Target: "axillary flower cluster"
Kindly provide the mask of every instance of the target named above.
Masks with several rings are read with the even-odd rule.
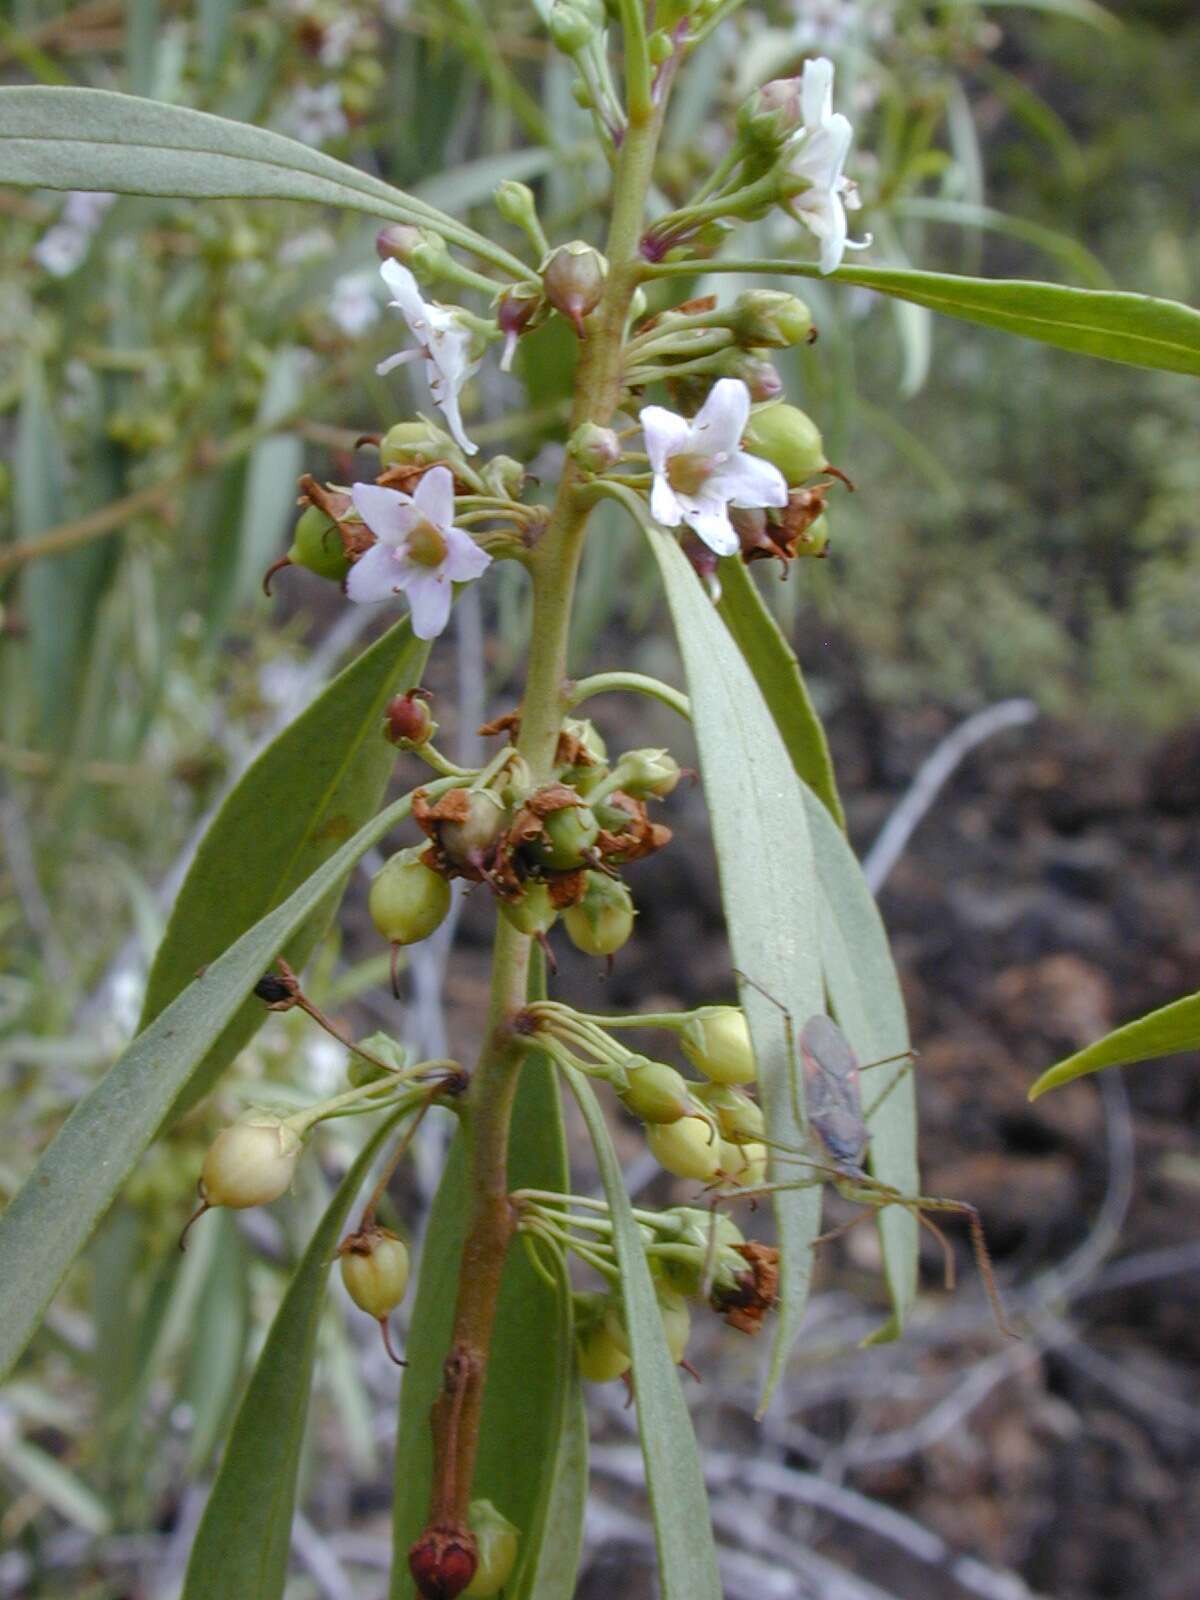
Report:
[[[470,1499],[491,1333],[506,1251],[516,1237],[552,1293],[569,1296],[580,1373],[591,1381],[628,1376],[635,1387],[612,1216],[603,1200],[508,1185],[507,1151],[518,1069],[601,1083],[639,1124],[657,1161],[698,1203],[635,1211],[673,1359],[684,1364],[692,1306],[707,1304],[744,1333],[756,1333],[776,1301],[777,1253],[747,1237],[717,1204],[764,1190],[771,1142],[753,1088],[757,1071],[744,1014],[737,1006],[601,1017],[530,997],[531,945],[541,943],[553,973],[555,927],[583,953],[610,963],[633,935],[637,908],[625,875],[672,838],[656,812],[684,776],[668,749],[632,747],[613,756],[581,705],[598,693],[648,693],[688,716],[686,697],[651,678],[617,670],[572,683],[566,674],[571,598],[591,510],[608,498],[654,540],[678,537],[710,594],[719,594],[722,562],[775,560],[786,577],[796,559],[827,554],[827,501],[845,475],[829,464],[818,423],[785,399],[775,355],[817,337],[808,305],[782,290],[673,296],[671,282],[732,266],[713,254],[734,225],[776,213],[822,273],[837,269],[847,241],[849,122],[833,110],[833,67],[817,58],[743,104],[727,154],[691,195],[664,190],[675,207],[647,221],[661,117],[678,70],[723,14],[719,0],[647,8],[637,0],[557,0],[547,9],[551,42],[576,68],[575,96],[589,110],[616,177],[607,239],[549,241],[532,189],[510,180],[497,188],[494,206],[520,257],[463,230],[394,222],[378,235],[381,274],[410,342],[378,366],[382,376],[417,367],[434,407],[359,442],[378,453],[374,478],[345,484],[300,480],[301,511],[288,552],[266,576],[292,565],[338,585],[353,604],[406,603],[414,635],[431,641],[446,629],[457,589],[507,560],[527,570],[534,604],[522,702],[482,731],[503,741],[487,765],[466,771],[440,752],[430,696],[417,687],[390,702],[381,735],[432,772],[407,801],[421,835],[388,857],[370,885],[369,917],[394,956],[432,934],[449,914],[455,879],[492,898],[498,916],[486,1046],[473,1073],[450,1061],[412,1062],[384,1035],[355,1043],[315,1007],[284,967],[257,991],[268,1006],[301,1009],[348,1047],[351,1086],[328,1101],[289,1116],[256,1111],[218,1136],[201,1174],[201,1206],[265,1204],[285,1192],[312,1128],[325,1118],[386,1110],[407,1123],[377,1188],[337,1254],[348,1294],[390,1337],[388,1317],[406,1291],[410,1259],[400,1231],[377,1220],[389,1180],[424,1112],[441,1102],[466,1120],[469,1245],[434,1423],[437,1467],[427,1528],[408,1553],[416,1588],[430,1600],[499,1593],[517,1556],[519,1533],[493,1505]],[[550,501],[520,459],[481,451],[472,436],[473,381],[495,346],[501,372],[537,358],[536,331],[557,317],[578,341],[579,357],[561,481]],[[672,1033],[695,1077],[619,1043],[625,1029]],[[618,92],[609,55],[610,12],[620,20],[625,83]],[[578,1268],[599,1275],[603,1288],[575,1288]],[[477,309],[432,298],[439,285]]]

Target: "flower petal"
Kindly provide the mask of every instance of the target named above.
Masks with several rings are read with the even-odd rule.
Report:
[[[740,451],[714,474],[707,485],[711,491],[717,492],[732,505],[743,507],[782,507],[788,503],[788,487],[784,476],[773,463],[747,452]]]
[[[351,486],[351,497],[355,508],[369,529],[374,532],[382,545],[394,547],[400,545],[414,526],[419,514],[410,495],[393,489],[361,482]]]
[[[374,603],[392,598],[401,588],[401,574],[394,550],[385,544],[379,543],[371,548],[354,563],[345,580],[345,592],[350,600],[361,603]]]
[[[689,425],[683,417],[661,406],[653,405],[643,408],[639,413],[639,421],[643,430],[647,452],[652,469],[656,474],[664,471],[667,458],[686,446],[690,432]]]
[[[809,130],[813,130],[829,119],[832,113],[832,92],[834,69],[832,62],[828,58],[820,57],[806,60],[803,67],[801,81],[801,112],[803,123]]]
[[[411,271],[401,263],[391,258],[381,263],[380,273],[393,296],[392,304],[397,305],[412,328],[416,324],[426,325],[428,321],[427,309],[421,295],[417,281]]]
[[[443,465],[432,466],[422,477],[415,488],[412,498],[413,504],[420,514],[445,533],[452,528],[454,515],[454,482],[452,470]]]
[[[713,387],[691,426],[691,439],[695,448],[704,454],[717,457],[737,451],[749,418],[750,396],[747,385],[738,378],[722,378]]]
[[[416,348],[396,353],[377,364],[375,370],[377,375],[383,376],[400,366],[410,362],[418,357],[421,352]]]
[[[740,541],[730,521],[724,503],[706,501],[701,504],[686,510],[685,519],[702,541],[719,556],[734,555],[740,547]]]
[[[651,515],[657,523],[665,527],[677,527],[684,519],[683,509],[678,497],[665,478],[660,474],[656,474],[654,478],[649,502]]]
[[[448,544],[447,554],[438,570],[454,582],[467,582],[478,578],[492,562],[492,557],[484,550],[463,530],[451,527],[443,530]]]
[[[449,617],[453,594],[451,581],[435,572],[424,572],[412,577],[406,585],[406,591],[410,606],[413,631],[417,638],[428,640],[436,637],[444,631]]]

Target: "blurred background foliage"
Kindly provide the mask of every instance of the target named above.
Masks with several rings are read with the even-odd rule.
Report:
[[[195,203],[2,191],[0,240],[0,788],[0,1114],[11,1132],[0,1158],[0,1194],[11,1194],[63,1113],[128,1039],[189,841],[251,754],[311,697],[375,620],[299,569],[281,574],[268,601],[258,579],[287,544],[300,471],[342,483],[372,470],[355,442],[427,404],[423,388],[374,377],[374,362],[406,342],[378,284],[372,223],[286,203]],[[857,695],[879,705],[937,701],[959,712],[1019,692],[1056,714],[1166,731],[1200,701],[1197,388],[1183,379],[1090,362],[819,283],[811,287],[820,343],[780,364],[791,393],[821,421],[832,458],[858,485],[835,503],[832,559],[801,564],[789,586],[764,578],[831,716]],[[818,51],[835,56],[877,261],[1119,287],[1196,301],[1200,20],[1187,0],[1122,4],[1117,25],[1084,0],[1022,5],[804,0],[746,9],[702,51],[671,115],[661,182],[675,204],[720,155],[733,108],[752,87]],[[526,0],[83,1],[12,0],[0,18],[0,81],[116,87],[280,129],[413,190],[521,249],[489,204],[497,180],[517,176],[536,187],[551,240],[598,233],[606,173],[587,149],[588,121]],[[31,1565],[30,1593],[114,1594],[38,1567],[44,1535],[149,1529],[185,1479],[205,1468],[294,1252],[321,1206],[319,1171],[252,1236],[221,1218],[181,1261],[171,1244],[214,1119],[202,1110],[151,1155],[0,1408],[0,1543]],[[673,672],[654,581],[632,536],[602,513],[585,562],[576,661]],[[558,319],[524,342],[513,378],[487,364],[476,383],[474,435],[552,479],[573,343]],[[517,693],[523,638],[524,579],[507,567],[458,623],[460,642],[480,647],[478,684],[437,668],[438,684],[459,695],[461,748],[468,751],[472,705],[502,707]],[[353,1468],[369,1473],[376,1453],[371,1394],[386,1375],[354,1361],[340,1299],[330,1311],[322,1386]],[[275,1098],[331,1089],[342,1058],[278,1017],[248,1051],[231,1104],[269,1078]],[[328,1006],[346,1005],[381,976],[373,950],[328,944],[309,989]]]

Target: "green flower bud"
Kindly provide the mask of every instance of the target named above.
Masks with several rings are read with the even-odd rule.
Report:
[[[709,1006],[695,1012],[680,1035],[680,1045],[689,1062],[713,1082],[728,1084],[748,1083],[756,1080],[756,1065],[745,1015],[738,1006]]]
[[[411,1053],[401,1044],[382,1030],[358,1041],[362,1048],[387,1065],[379,1065],[356,1052],[352,1052],[347,1068],[347,1079],[352,1088],[388,1078],[391,1072],[403,1072],[411,1063]]]
[[[674,53],[675,45],[669,32],[659,28],[649,35],[647,42],[648,51],[651,63],[654,67],[659,67],[669,60]]]
[[[757,346],[784,348],[811,341],[815,332],[811,309],[796,296],[781,291],[752,290],[739,295],[733,307],[731,325],[740,343],[748,347]]]
[[[490,1500],[480,1499],[471,1502],[468,1512],[468,1524],[475,1539],[477,1558],[476,1573],[463,1593],[467,1600],[491,1600],[503,1591],[515,1567],[520,1537],[518,1528],[501,1514]]]
[[[558,918],[558,911],[552,902],[548,886],[542,880],[529,879],[525,882],[523,895],[517,900],[500,900],[501,915],[518,931],[530,937],[542,937],[548,932]]]
[[[720,1144],[720,1167],[724,1176],[744,1188],[757,1187],[764,1182],[767,1174],[768,1146],[759,1142],[734,1143],[721,1139]]]
[[[724,1082],[711,1082],[694,1087],[694,1095],[715,1115],[722,1137],[736,1144],[762,1140],[765,1130],[765,1123],[762,1109],[757,1103]]]
[[[609,264],[594,247],[583,241],[575,240],[554,249],[543,263],[541,269],[542,281],[550,304],[571,322],[580,338],[584,336],[583,320],[598,306],[603,295]]]
[[[666,749],[643,749],[624,753],[619,760],[621,775],[620,788],[638,800],[649,797],[664,798],[674,791],[682,774],[678,764]]]
[[[803,122],[801,100],[801,79],[797,78],[772,80],[754,92],[740,107],[737,116],[737,129],[740,139],[766,155],[774,153]]]
[[[314,505],[310,505],[300,514],[286,558],[290,564],[303,567],[319,576],[339,583],[343,581],[351,564],[345,552],[339,528],[325,511]]]
[[[624,883],[597,871],[589,871],[586,875],[584,894],[581,900],[563,913],[563,922],[571,942],[585,954],[596,956],[612,956],[627,943],[632,934],[636,913],[631,896]]]
[[[716,377],[735,377],[746,384],[753,402],[763,403],[775,400],[783,393],[783,381],[773,363],[759,351],[733,347],[719,352],[713,368]]]
[[[381,261],[392,259],[407,264],[411,253],[422,241],[421,230],[409,224],[393,223],[380,230],[376,237],[376,251]]]
[[[625,1065],[626,1082],[617,1092],[622,1102],[629,1111],[647,1124],[671,1124],[695,1111],[689,1085],[682,1075],[669,1065],[640,1057],[633,1057]]]
[[[551,870],[573,870],[581,866],[598,838],[599,824],[593,811],[585,803],[567,805],[543,817],[544,837],[532,842],[530,849],[540,865]]]
[[[794,552],[797,557],[806,557],[822,559],[828,555],[831,532],[827,514],[823,513],[809,525],[801,539],[797,541]]]
[[[720,1168],[720,1141],[712,1127],[698,1116],[690,1116],[668,1124],[648,1124],[646,1130],[647,1145],[653,1156],[665,1170],[681,1178],[707,1183],[717,1176]]]
[[[396,947],[421,942],[436,930],[450,910],[451,898],[449,883],[421,860],[421,850],[414,846],[395,853],[373,878],[369,894],[368,908],[372,921],[382,937]]]
[[[199,1184],[200,1195],[208,1206],[223,1206],[239,1209],[270,1203],[284,1194],[290,1186],[302,1144],[301,1138],[284,1119],[266,1112],[252,1111],[219,1133],[205,1156]]]
[[[384,436],[379,446],[381,464],[386,469],[398,466],[422,466],[448,459],[452,461],[460,454],[451,437],[432,423],[421,420],[396,424]]]
[[[587,1382],[608,1382],[620,1377],[630,1368],[629,1354],[614,1340],[606,1323],[606,1316],[609,1303],[607,1296],[592,1293],[574,1295],[576,1355],[580,1376]]]
[[[568,442],[568,453],[583,470],[590,472],[600,472],[620,461],[623,453],[620,441],[614,429],[588,422],[583,424],[573,432]]]
[[[555,0],[548,19],[548,32],[555,47],[567,56],[573,56],[585,47],[598,30],[603,20],[603,8],[599,7],[599,16],[596,7],[577,0]]]
[[[776,403],[752,413],[743,440],[743,446],[748,452],[772,462],[781,472],[789,485],[795,485],[823,470],[827,460],[820,431],[810,417],[798,408],[785,403]]]
[[[502,498],[515,499],[520,495],[525,479],[525,469],[521,462],[507,455],[497,455],[488,462],[482,472],[484,487],[490,493]]]
[[[350,1297],[359,1308],[376,1319],[386,1318],[403,1300],[410,1274],[409,1249],[397,1235],[388,1230],[376,1226],[366,1231],[350,1235],[342,1244],[339,1251],[342,1278]]]
[[[675,1365],[683,1360],[690,1334],[691,1322],[690,1310],[684,1297],[671,1287],[660,1284],[655,1288],[668,1349]],[[604,1325],[614,1344],[629,1356],[629,1339],[621,1312],[615,1300],[610,1302],[605,1316]]]
[[[493,202],[500,216],[506,221],[525,230],[538,227],[536,199],[529,185],[513,180],[504,180],[497,186],[493,196]]]
[[[661,1280],[685,1297],[694,1298],[700,1295],[709,1262],[712,1234],[715,1227],[715,1252],[712,1263],[714,1283],[731,1287],[745,1267],[745,1261],[736,1248],[745,1244],[745,1237],[732,1218],[720,1211],[681,1206],[671,1208],[661,1214],[658,1238],[662,1241],[691,1248],[690,1260],[676,1255],[651,1257]]]

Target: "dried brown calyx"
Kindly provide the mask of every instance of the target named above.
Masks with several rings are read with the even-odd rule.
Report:
[[[731,1247],[748,1262],[747,1270],[738,1274],[735,1288],[715,1287],[711,1303],[730,1325],[751,1336],[756,1335],[761,1329],[765,1316],[777,1304],[779,1275],[778,1263],[779,1253],[776,1248],[752,1241]]]

